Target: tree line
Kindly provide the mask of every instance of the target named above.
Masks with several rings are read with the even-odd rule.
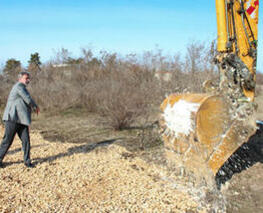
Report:
[[[202,83],[206,80],[219,77],[219,73],[213,61],[215,50],[214,43],[208,45],[198,42],[193,42],[187,46],[186,54],[176,53],[173,55],[165,55],[163,51],[157,48],[151,51],[146,51],[140,55],[138,54],[130,54],[123,56],[113,53],[105,51],[101,51],[96,55],[92,49],[81,49],[81,56],[76,58],[72,57],[69,51],[63,48],[59,51],[51,61],[42,64],[39,53],[31,53],[27,68],[23,68],[18,60],[12,59],[8,59],[3,69],[3,75],[0,75],[0,106],[4,106],[6,100],[11,87],[16,80],[17,73],[22,70],[26,70],[31,73],[32,79],[29,88],[33,97],[39,104],[43,112],[50,114],[58,113],[64,110],[71,108],[85,109],[88,113],[95,113],[101,116],[106,124],[115,129],[122,129],[128,127],[142,120],[147,120],[149,116],[154,113],[158,112],[160,104],[168,94],[172,93],[189,92],[202,92]]]

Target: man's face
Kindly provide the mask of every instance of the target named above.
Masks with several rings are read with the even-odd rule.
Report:
[[[30,82],[30,76],[28,75],[23,75],[19,80],[19,82],[24,83],[22,84],[28,85]]]

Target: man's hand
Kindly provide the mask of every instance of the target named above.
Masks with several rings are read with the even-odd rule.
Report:
[[[37,115],[41,112],[40,111],[39,107],[36,107],[35,110],[34,110]]]

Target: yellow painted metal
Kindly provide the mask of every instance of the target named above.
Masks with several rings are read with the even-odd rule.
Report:
[[[257,41],[257,33],[258,11],[258,6],[255,7],[255,18],[252,18],[246,11],[246,16],[248,20],[248,22],[247,22],[245,18],[244,20],[239,12],[241,6],[240,5],[239,1],[236,1],[235,6],[234,4],[235,14],[236,27],[237,41],[239,50],[238,55],[240,58],[248,68],[252,75],[254,75],[254,79],[255,79],[256,67],[256,58],[251,56],[248,51],[251,51],[251,46],[256,52],[256,48],[255,46],[254,48],[252,43],[250,47],[249,41],[253,43]],[[254,99],[255,91],[247,90],[245,88],[243,89],[245,96],[247,96],[252,102]],[[243,1],[246,2],[245,7],[250,2],[252,3],[256,1],[254,1]],[[248,24],[249,22],[250,27],[251,25],[251,32]],[[242,23],[242,18],[244,22],[245,22],[245,27],[243,21]],[[253,39],[252,34],[252,32],[254,37]],[[246,37],[249,36],[249,39]]]
[[[207,151],[206,144],[201,143],[203,142],[196,141],[196,132],[190,132],[189,135],[180,134],[180,135],[174,138],[173,132],[168,131],[168,134],[165,130],[162,135],[166,152],[166,157],[170,165],[175,165],[176,168],[180,168],[182,167],[186,169],[186,171],[193,172],[197,180],[197,181],[205,178],[207,183],[212,180],[213,174],[211,170],[206,162],[206,155]],[[164,111],[169,104],[172,108],[178,101],[183,100],[186,102],[198,104],[201,106],[211,96],[206,94],[171,94],[165,99],[161,105],[161,110]],[[160,124],[163,129],[167,130],[166,122],[161,119]],[[192,115],[192,122],[196,127],[196,115],[194,112]]]
[[[199,162],[198,168],[200,168],[201,164],[208,162],[214,152],[214,148],[218,146],[222,140],[222,136],[227,130],[229,126],[229,116],[228,112],[227,107],[224,100],[219,96],[213,96],[205,94],[172,94],[167,98],[165,99],[161,106],[161,110],[166,110],[165,109],[169,103],[172,107],[177,101],[182,100],[192,103],[199,103],[199,108],[195,114],[192,117],[195,128],[194,132],[190,133],[190,135],[183,135],[183,134],[176,138],[174,138],[172,134],[170,135],[163,135],[163,139],[166,147],[167,147],[171,150],[175,150],[178,154],[183,154],[182,164],[187,165],[188,169],[193,171],[196,166],[192,167],[194,165],[193,160],[195,158],[195,162]],[[213,173],[214,172],[223,165],[219,161],[220,165],[216,163],[211,164]]]
[[[226,12],[226,9],[225,0],[216,0],[216,7],[217,23],[217,27],[218,31],[217,36],[218,36],[217,41],[217,50],[221,52],[222,51],[227,51],[227,44],[228,40],[227,31]]]
[[[198,103],[199,107],[197,111],[192,113],[191,119],[195,129],[187,135],[181,134],[174,136],[172,130],[169,130],[164,120],[160,120],[160,125],[164,130],[162,135],[166,150],[168,160],[174,161],[177,167],[182,166],[195,173],[197,177],[201,177],[207,180],[212,174],[213,178],[224,163],[242,144],[246,142],[255,131],[254,124],[255,120],[251,118],[251,121],[233,119],[231,108],[223,95],[195,94],[172,94],[165,99],[161,105],[161,109],[163,113],[168,105],[172,106],[180,100],[192,103]],[[259,0],[243,0],[244,4],[245,13],[242,13],[241,0],[216,0],[217,26],[218,30],[217,49],[219,53],[222,53],[220,60],[228,53],[235,53],[247,67],[255,80],[256,66],[256,57],[251,52],[256,52],[256,44],[258,37],[257,33],[258,15],[258,10]],[[255,91],[243,88],[244,95],[253,101]],[[230,3],[233,3],[233,11],[230,10]],[[241,131],[247,134],[240,134]],[[234,40],[236,35],[236,42]]]
[[[224,163],[243,143],[247,141],[249,136],[244,140],[239,138],[240,132],[241,131],[245,130],[245,127],[239,127],[238,122],[231,120],[231,116],[229,110],[229,106],[224,99],[223,96],[215,95],[216,96],[211,96],[204,102],[202,104],[196,114],[196,133],[198,141],[203,147],[202,151],[207,154],[203,156],[215,176],[220,168]],[[249,131],[249,135],[253,133],[253,130]],[[240,131],[237,130],[240,129]]]
[[[258,37],[258,16],[259,0],[243,0],[244,4],[244,13],[242,13],[242,6],[240,0],[233,0],[233,15],[229,5],[230,0],[216,0],[217,23],[218,35],[217,44],[218,42],[217,51],[222,52],[235,53],[247,67],[253,76],[255,81],[256,65],[256,59],[255,55],[251,55],[251,51],[256,51],[256,44]],[[252,101],[254,100],[255,92],[254,90],[248,90],[245,88],[243,88],[244,95]],[[227,48],[227,45],[231,44],[231,39],[236,39],[236,42],[232,42],[232,45]],[[253,13],[250,12],[253,11]]]
[[[187,135],[181,134],[174,138],[173,132],[165,133],[163,135],[163,139],[165,146],[168,160],[174,161],[177,166],[182,166],[195,173],[196,176],[202,177],[207,176],[207,180],[209,179],[208,174],[211,174],[210,178],[215,176],[219,169],[230,156],[234,152],[245,142],[247,141],[249,137],[254,131],[254,129],[247,128],[240,122],[231,120],[229,106],[223,96],[219,95],[197,94],[172,94],[166,98],[161,105],[162,112],[164,111],[169,103],[171,107],[180,100],[192,103],[198,103],[199,107],[197,111],[192,114],[192,122],[194,125],[194,130]],[[247,131],[247,137],[243,138],[240,138],[240,132],[245,130]],[[165,121],[161,123],[162,128],[167,128]]]

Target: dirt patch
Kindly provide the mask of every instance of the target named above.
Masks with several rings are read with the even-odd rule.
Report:
[[[208,190],[205,186],[196,190],[193,182],[189,178],[174,174],[173,170],[167,167],[164,152],[163,144],[153,136],[153,131],[149,129],[143,133],[143,139],[141,129],[133,129],[117,132],[102,126],[94,114],[72,113],[50,116],[43,114],[38,117],[34,117],[33,125],[31,129],[32,153],[32,158],[37,167],[31,170],[25,168],[22,163],[21,142],[16,139],[4,161],[6,167],[0,171],[0,212],[53,212],[81,212],[85,211],[114,212],[154,212],[214,212],[227,212],[231,213],[244,212],[263,212],[263,200],[262,177],[263,167],[261,162],[253,164],[247,169],[233,175],[222,187],[221,192]],[[0,138],[3,134],[3,128],[0,128]]]
[[[116,131],[103,125],[103,118],[102,118],[96,114],[93,114],[81,109],[72,109],[62,112],[61,114],[51,115],[47,113],[43,113],[39,116],[33,115],[33,120],[31,128],[40,132],[44,139],[51,142],[88,143],[95,143],[99,141],[106,140],[109,138],[128,136],[132,137],[137,134],[136,131]]]
[[[221,190],[225,196],[227,201],[227,206],[228,212],[239,212],[243,213],[248,212],[263,212],[263,207],[262,203],[263,199],[263,189],[261,183],[263,180],[262,174],[263,170],[262,161],[263,163],[263,125],[259,123],[258,127],[257,134],[251,137],[249,141],[241,146],[228,160],[223,166],[218,173],[217,178],[222,180],[225,184]]]
[[[227,208],[229,213],[235,212],[236,213],[259,212],[263,212],[263,190],[262,183],[263,179],[262,175],[263,173],[263,169],[262,164],[258,163],[250,168],[234,175],[230,181],[225,185],[227,185],[226,189],[223,189],[223,194],[225,195],[227,202]]]

